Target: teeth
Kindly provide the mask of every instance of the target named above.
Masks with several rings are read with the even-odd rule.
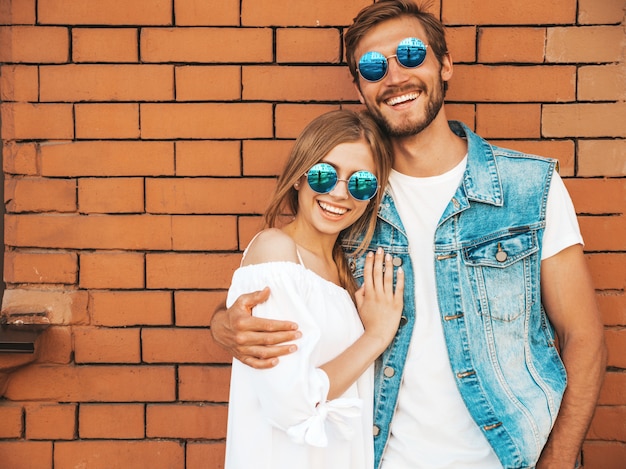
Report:
[[[416,99],[418,98],[418,93],[410,93],[396,97],[391,98],[385,102],[389,105],[391,106],[395,105]]]
[[[318,202],[318,203],[322,209],[326,211],[337,215],[341,215],[345,214],[348,210],[348,209],[332,206],[323,202]]]

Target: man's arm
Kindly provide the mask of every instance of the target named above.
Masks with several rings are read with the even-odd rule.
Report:
[[[298,347],[293,344],[280,345],[298,338],[302,335],[297,329],[298,325],[292,322],[258,318],[252,316],[252,310],[254,306],[267,300],[269,296],[269,288],[263,290],[243,295],[242,294],[228,310],[223,303],[214,314],[210,326],[211,334],[216,343],[231,353],[235,358],[248,365],[255,368],[270,368],[278,364],[278,357],[294,352]]]
[[[543,261],[541,267],[541,282],[542,300],[547,313],[557,333],[561,354],[567,373],[568,383],[557,419],[537,465],[537,469],[556,468],[574,468],[594,412],[606,368],[606,348],[602,321],[596,305],[593,286],[581,245],[574,245]]]

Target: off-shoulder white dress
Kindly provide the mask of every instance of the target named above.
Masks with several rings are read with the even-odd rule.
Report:
[[[318,368],[341,353],[363,333],[363,327],[355,307],[347,291],[298,264],[290,262],[272,262],[241,267],[235,272],[227,300],[228,307],[243,293],[248,293],[269,286],[272,292],[268,301],[255,307],[253,314],[259,317],[296,321],[303,335],[297,342],[298,352],[282,357],[276,368],[260,370],[249,367],[234,359],[232,369],[226,448],[226,469],[371,469],[373,465],[372,421],[373,405],[373,365],[339,398],[328,401],[329,380],[325,372]]]

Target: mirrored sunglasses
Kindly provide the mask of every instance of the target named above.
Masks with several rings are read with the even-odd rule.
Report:
[[[319,194],[326,194],[332,191],[340,180],[347,183],[347,187],[350,194],[354,199],[361,201],[366,201],[371,199],[376,193],[378,189],[378,182],[376,176],[369,171],[362,170],[354,172],[347,180],[338,178],[338,174],[333,166],[327,163],[318,163],[311,168],[306,174],[309,187],[315,192]]]
[[[402,40],[397,47],[396,54],[388,56],[387,57],[380,53],[375,51],[371,51],[364,54],[360,59],[358,63],[358,71],[362,78],[370,82],[377,82],[381,80],[386,76],[389,66],[388,59],[395,57],[400,65],[406,68],[415,68],[421,65],[425,60],[428,46],[423,43],[420,39],[410,37]]]

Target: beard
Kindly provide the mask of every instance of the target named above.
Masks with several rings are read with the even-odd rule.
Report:
[[[423,118],[418,120],[405,119],[401,122],[395,124],[389,121],[382,113],[379,107],[373,105],[369,102],[365,103],[367,108],[374,119],[377,123],[385,132],[390,138],[404,138],[413,136],[418,134],[430,125],[436,117],[443,106],[445,90],[443,81],[440,81],[437,89],[431,94],[427,95],[428,99],[425,110],[425,114]]]

